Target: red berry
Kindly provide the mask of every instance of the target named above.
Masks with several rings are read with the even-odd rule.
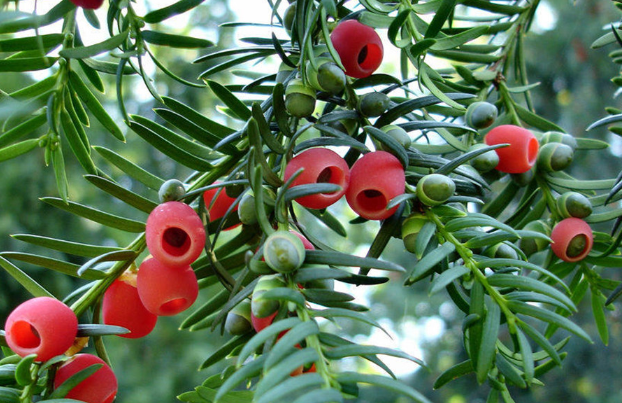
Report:
[[[98,9],[102,5],[104,0],[71,0],[72,3],[78,7],[81,7],[87,9]]]
[[[13,310],[7,318],[5,326],[5,336],[8,346],[17,354],[23,357],[32,354],[37,354],[36,361],[46,361],[55,356],[65,353],[72,345],[77,333],[78,321],[73,311],[59,300],[49,297],[37,297],[24,302]]]
[[[529,171],[536,161],[539,148],[539,144],[536,138],[531,131],[515,125],[500,125],[489,131],[485,138],[486,145],[493,145],[509,143],[508,147],[499,148],[495,150],[499,157],[499,162],[496,169],[502,172],[509,173],[523,173]]]
[[[140,299],[136,285],[136,274],[128,272],[111,284],[106,291],[103,298],[102,307],[103,322],[106,324],[124,327],[130,331],[130,333],[118,335],[125,338],[139,338],[148,335],[155,327],[157,320],[157,316],[147,310]]]
[[[382,63],[383,55],[383,47],[381,39],[374,29],[355,20],[346,20],[337,25],[331,34],[331,40],[336,50],[345,69],[346,75],[356,78],[362,78],[370,76]]]
[[[346,199],[351,208],[364,219],[379,220],[388,218],[396,211],[397,206],[390,209],[386,209],[388,202],[395,197],[404,193],[405,189],[405,177],[404,168],[396,157],[385,151],[369,152],[355,162],[351,169],[350,184],[346,193]]]
[[[302,242],[305,250],[315,250],[315,248],[313,244],[305,237],[301,234],[296,231],[290,230],[290,232],[297,236]]]
[[[88,403],[109,403],[113,401],[117,393],[118,387],[118,383],[115,375],[111,368],[99,357],[89,354],[78,354],[59,367],[55,375],[54,384],[55,389],[73,375],[93,365],[102,364],[101,368],[81,382],[68,392],[65,398],[78,400]]]
[[[208,209],[210,222],[224,217],[228,209],[235,203],[236,199],[228,196],[224,188],[213,188],[205,191],[203,194],[203,198],[206,208]],[[238,226],[240,224],[236,224],[225,229],[226,230],[232,229]],[[237,211],[237,206],[231,211],[233,212]],[[214,198],[218,192],[218,195],[214,201]],[[219,182],[215,182],[217,185]]]
[[[176,201],[171,201],[159,205],[151,212],[147,220],[145,233],[147,248],[153,256],[164,264],[171,267],[186,267],[196,260],[201,253],[205,245],[206,235],[201,219],[191,207],[184,203]]]
[[[301,197],[295,200],[300,204],[308,208],[317,209],[322,209],[331,205],[341,198],[345,193],[348,186],[350,175],[350,171],[348,166],[344,159],[335,152],[329,149],[323,148],[312,148],[304,151],[290,160],[285,169],[284,176],[285,182],[297,171],[303,167],[303,172],[294,179],[291,186],[295,186],[313,183],[330,183],[338,185],[342,188],[340,191],[331,193],[322,193]]]
[[[277,310],[274,313],[266,317],[262,318],[257,318],[251,311],[251,322],[253,327],[257,333],[258,333],[267,327],[271,325],[274,319],[277,314]]]
[[[551,248],[557,257],[566,262],[575,262],[584,259],[590,251],[593,245],[593,235],[590,225],[580,218],[571,217],[560,221],[553,229],[550,236],[552,240]]]
[[[198,285],[195,273],[189,266],[182,268],[167,266],[153,257],[142,262],[139,268],[137,278],[137,289],[141,300],[147,310],[156,315],[161,316],[170,316],[175,315],[189,308],[194,302],[198,295]]]

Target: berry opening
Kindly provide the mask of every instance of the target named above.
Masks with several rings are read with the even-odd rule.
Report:
[[[584,234],[580,234],[572,238],[567,247],[566,251],[566,255],[572,258],[580,256],[584,253],[587,246],[588,242],[587,236]]]
[[[165,230],[163,236],[163,249],[168,253],[175,256],[181,256],[185,254],[189,250],[191,242],[189,237],[187,233],[183,230],[176,227],[172,227]]]
[[[342,170],[335,166],[330,166],[323,169],[317,176],[316,183],[329,183],[338,185],[343,188],[345,184],[345,176]],[[338,192],[336,192],[321,193],[324,194],[334,194]]]
[[[14,342],[19,346],[23,348],[31,349],[39,347],[41,343],[41,339],[39,333],[36,328],[26,321],[18,321],[13,324],[11,329],[11,333],[13,337]]]
[[[378,67],[379,63],[378,61],[382,59],[383,55],[383,51],[378,45],[374,44],[366,44],[361,50],[358,55],[357,61],[359,65],[362,69],[369,70],[374,70]]]
[[[382,210],[386,208],[388,202],[383,193],[377,190],[373,189],[366,189],[358,194],[356,198],[358,204],[362,207],[367,210],[374,211],[378,211]]]
[[[179,312],[184,310],[187,304],[187,298],[177,298],[166,302],[160,306],[160,314],[164,316],[171,316]]]

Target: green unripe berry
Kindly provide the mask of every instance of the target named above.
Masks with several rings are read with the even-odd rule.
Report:
[[[363,95],[359,100],[358,104],[358,108],[359,113],[365,117],[375,117],[379,116],[385,112],[388,108],[390,104],[390,99],[386,94],[379,92],[373,92]]]
[[[306,254],[304,246],[299,237],[289,231],[279,230],[269,235],[263,246],[264,259],[268,265],[274,270],[280,273],[289,273],[297,269],[303,264]]]
[[[571,134],[555,131],[550,131],[543,133],[539,140],[541,145],[552,143],[562,143],[567,145],[572,148],[573,152],[577,147],[577,142],[575,138]]]
[[[488,172],[492,170],[498,165],[499,161],[499,156],[494,150],[490,150],[470,160],[470,165],[474,167],[478,172],[483,173]],[[488,147],[484,144],[476,144],[471,146],[468,151],[472,151]]]
[[[537,168],[546,172],[554,172],[564,170],[572,163],[574,155],[573,149],[568,145],[561,143],[545,143],[539,150],[537,160]]]
[[[507,244],[503,243],[499,243],[486,248],[483,252],[484,255],[492,258],[505,259],[518,259],[518,254],[515,249]]]
[[[549,244],[548,240],[537,238],[532,238],[522,237],[519,242],[519,248],[528,256],[540,251],[544,250]],[[551,232],[551,229],[544,221],[539,220],[533,221],[525,225],[524,230],[532,231],[541,233],[550,236]]]
[[[161,186],[158,192],[159,199],[162,204],[169,201],[176,201],[182,198],[186,194],[186,190],[184,186],[183,182],[176,179],[171,179],[164,182]]]
[[[476,102],[468,106],[465,116],[465,120],[467,125],[475,129],[483,129],[492,125],[496,119],[498,114],[498,111],[495,105],[482,101]]]
[[[345,73],[332,59],[325,57],[319,57],[316,61],[317,70],[309,60],[307,63],[307,75],[309,82],[316,90],[326,92],[333,95],[341,93],[344,89],[347,81]]]
[[[241,335],[247,333],[252,329],[251,316],[251,303],[247,298],[233,308],[227,315],[225,323],[225,330],[232,335]]]
[[[252,225],[257,223],[257,219],[255,207],[255,200],[253,192],[247,192],[242,198],[239,203],[237,212],[241,223],[245,225]]]
[[[308,117],[314,112],[316,101],[316,91],[312,87],[304,85],[301,79],[292,79],[287,86],[285,92],[285,105],[288,112],[293,116],[300,118]]]
[[[412,141],[410,137],[406,131],[402,127],[395,125],[386,125],[380,129],[390,136],[406,149],[410,147]],[[389,151],[388,149],[384,151]]]
[[[434,206],[442,204],[450,198],[455,193],[455,184],[453,180],[445,175],[437,174],[429,174],[420,179],[418,183],[417,182],[416,192],[418,199],[424,204],[428,206]]]
[[[251,310],[253,315],[258,318],[264,318],[270,316],[279,309],[280,304],[278,300],[269,300],[262,298],[263,294],[270,290],[282,287],[285,285],[279,274],[274,275],[264,275],[260,277],[253,291],[251,303]]]
[[[276,77],[276,82],[279,83],[284,83],[289,76],[291,75],[294,70],[294,68],[282,62],[279,66]]]
[[[413,213],[403,221],[401,228],[401,233],[403,242],[406,250],[412,253],[415,253],[415,244],[419,233],[423,227],[428,221],[427,217],[423,214],[417,213]]]
[[[592,205],[589,199],[585,196],[577,192],[566,192],[557,199],[557,206],[559,214],[564,218],[574,217],[579,218],[584,218],[588,216],[592,213]]]

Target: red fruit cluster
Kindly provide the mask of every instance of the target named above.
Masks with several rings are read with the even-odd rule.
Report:
[[[59,367],[54,378],[54,386],[56,390],[64,382],[77,373],[94,365],[102,365],[96,371],[73,388],[68,392],[65,398],[77,400],[89,403],[111,403],[115,398],[118,388],[118,383],[115,375],[111,368],[99,357],[89,354],[77,354]]]
[[[78,321],[73,311],[59,300],[49,297],[38,297],[29,300],[16,307],[9,315],[5,324],[5,336],[8,346],[17,354],[23,357],[32,354],[37,354],[36,361],[42,362],[66,352],[72,345],[77,333]]]
[[[514,174],[528,172],[536,161],[539,148],[539,142],[531,131],[515,125],[500,125],[489,131],[485,138],[486,145],[495,145],[509,143],[508,147],[499,148],[495,150],[499,157],[499,162],[496,169],[502,172]]]
[[[71,0],[72,3],[78,7],[81,7],[87,9],[97,9],[102,6],[104,0]]]
[[[363,218],[373,220],[381,220],[390,217],[398,207],[387,209],[387,205],[392,198],[404,193],[405,189],[405,175],[404,168],[396,157],[390,153],[383,151],[377,151],[368,153],[363,156],[349,169],[347,163],[337,154],[330,150],[321,148],[307,149],[295,157],[286,166],[284,178],[286,181],[301,168],[305,170],[292,182],[293,186],[315,183],[327,182],[338,184],[343,190],[328,194],[316,194],[295,199],[303,206],[317,209],[326,208],[335,202],[345,194],[347,202],[353,210]]]
[[[331,40],[334,47],[340,57],[341,62],[345,70],[346,75],[356,78],[362,78],[370,76],[382,63],[383,55],[383,47],[381,39],[374,29],[355,20],[347,20],[338,24],[331,34]]]
[[[148,217],[145,232],[147,248],[153,257],[147,259],[140,265],[136,280],[136,286],[139,297],[146,310],[157,316],[170,316],[182,312],[193,304],[198,295],[198,286],[196,276],[190,265],[197,259],[202,252],[206,239],[206,233],[200,218],[193,208],[184,203],[176,201],[168,201],[155,208]]]

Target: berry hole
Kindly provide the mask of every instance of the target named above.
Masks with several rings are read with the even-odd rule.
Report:
[[[372,44],[366,44],[361,50],[358,55],[357,61],[359,65],[362,69],[369,70],[369,69],[373,70],[378,67],[378,61],[382,59],[382,55],[383,51],[378,45]]]
[[[332,166],[323,169],[317,176],[316,183],[329,183],[338,185],[343,187],[345,183],[345,177],[343,173],[339,168]],[[327,194],[336,193],[334,192],[326,193]]]
[[[568,245],[566,251],[566,255],[571,258],[580,256],[584,253],[588,243],[587,236],[583,234],[579,234],[572,238]]]
[[[180,256],[185,254],[189,250],[191,241],[187,233],[183,230],[179,228],[175,227],[165,229],[163,236],[163,249],[168,253],[175,256]]]
[[[40,336],[37,330],[29,323],[25,321],[19,321],[13,324],[11,329],[11,333],[16,344],[23,348],[36,348],[40,345],[41,341]]]
[[[368,189],[361,192],[357,195],[357,201],[360,206],[366,210],[371,211],[380,211],[386,209],[388,201],[382,192],[374,189]]]

